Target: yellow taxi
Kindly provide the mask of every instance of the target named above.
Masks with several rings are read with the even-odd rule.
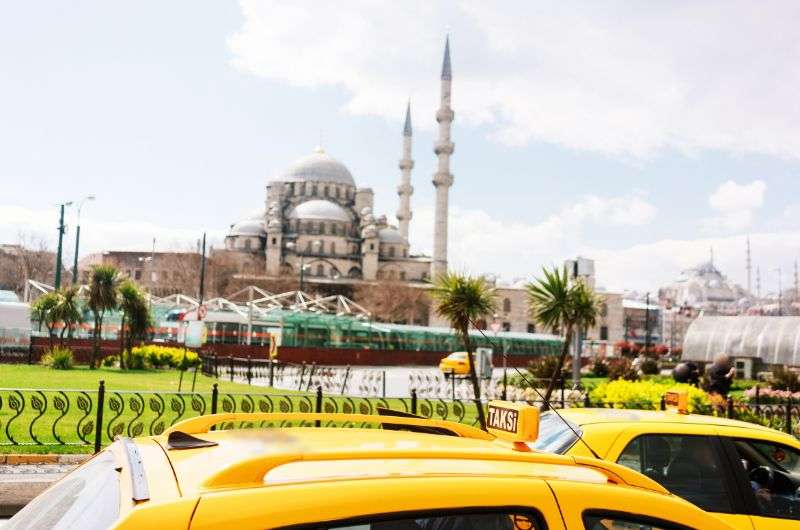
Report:
[[[760,425],[705,415],[688,414],[684,396],[675,396],[673,402],[682,402],[672,410],[656,411],[609,409],[566,409],[559,411],[568,426],[552,412],[542,413],[539,439],[532,445],[538,449],[558,454],[590,456],[592,450],[599,456],[644,474],[669,490],[742,530],[800,530],[800,442],[792,436]]]
[[[439,369],[446,374],[457,375],[465,375],[469,374],[470,368],[469,358],[467,352],[453,352],[439,362]]]
[[[548,530],[571,529],[606,530],[731,530],[728,524],[667,491],[651,479],[622,465],[593,458],[548,454],[529,449],[537,435],[539,412],[535,407],[493,401],[488,410],[489,433],[456,423],[393,415],[236,413],[202,416],[178,423],[162,435],[135,439],[121,438],[42,494],[6,523],[5,529],[183,529],[198,530],[288,528],[403,530]]]

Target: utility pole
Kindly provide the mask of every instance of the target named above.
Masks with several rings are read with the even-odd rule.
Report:
[[[206,251],[206,233],[204,233],[202,238],[201,255],[201,263],[199,285],[199,305],[203,305],[204,301],[204,291],[205,271],[206,261],[205,257]],[[199,319],[199,311],[198,313],[198,321]]]
[[[645,320],[645,346],[644,351],[646,357],[648,354],[649,347],[650,341],[650,294],[651,293],[647,292],[646,297]]]
[[[73,270],[72,285],[78,285],[78,261],[79,253],[80,231],[80,216],[82,207],[85,202],[95,200],[95,196],[89,195],[80,200],[77,205],[76,226],[76,232],[75,251],[73,263]]]
[[[56,260],[54,287],[55,291],[59,289],[61,285],[62,252],[63,246],[63,237],[65,233],[64,214],[65,206],[69,206],[73,203],[71,201],[60,204],[60,214],[58,230],[58,242]]]

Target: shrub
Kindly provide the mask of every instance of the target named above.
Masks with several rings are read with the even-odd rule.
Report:
[[[609,367],[607,363],[603,359],[597,358],[594,362],[592,368],[592,372],[594,376],[599,377],[606,377],[609,372]]]
[[[69,348],[59,347],[54,347],[46,352],[41,361],[42,364],[51,368],[61,370],[68,370],[73,368],[74,362],[73,352]]]
[[[116,356],[112,355],[107,355],[109,356],[104,357],[102,361],[102,365],[105,367],[114,367],[117,363]]]
[[[649,375],[658,375],[659,371],[658,361],[649,358],[642,361],[640,368],[642,374]]]
[[[620,380],[619,379],[631,381],[637,381],[639,377],[638,371],[633,368],[630,360],[626,358],[620,358],[609,364],[608,371],[608,376],[610,381]]]
[[[590,398],[592,402],[613,404],[615,408],[650,409],[654,410],[660,408],[660,402],[663,395],[669,390],[687,391],[689,399],[689,410],[693,412],[707,412],[711,410],[711,402],[708,394],[690,385],[681,383],[662,383],[650,380],[644,381],[635,381],[618,380],[601,384],[590,392]]]
[[[184,348],[155,345],[143,345],[134,347],[130,351],[130,368],[134,369],[155,368],[169,367],[184,370],[199,364],[200,360],[196,352]]]
[[[777,366],[772,372],[771,387],[775,390],[787,390],[791,392],[795,392],[800,391],[800,381],[796,373],[793,372],[782,366]]]
[[[528,364],[528,371],[535,379],[550,379],[558,368],[559,359],[558,356],[548,355],[537,358]]]

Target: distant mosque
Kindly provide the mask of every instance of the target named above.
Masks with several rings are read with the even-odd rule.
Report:
[[[403,134],[402,157],[400,161],[399,207],[397,212],[398,226],[389,224],[386,216],[374,214],[374,194],[371,188],[359,188],[347,167],[320,148],[295,162],[290,168],[267,184],[265,209],[232,225],[225,239],[225,248],[229,254],[241,256],[244,272],[270,276],[297,274],[302,266],[307,276],[331,280],[372,280],[423,281],[447,271],[448,192],[454,180],[450,170],[450,158],[454,150],[450,128],[455,115],[451,107],[451,63],[448,37],[446,41],[441,76],[440,107],[435,115],[439,126],[439,138],[434,147],[439,163],[431,183],[436,187],[433,258],[412,254],[410,250],[409,225],[412,218],[411,199],[414,189],[411,183],[411,173],[414,163],[411,157],[412,143],[411,108],[407,106]],[[263,267],[261,271],[251,269]]]

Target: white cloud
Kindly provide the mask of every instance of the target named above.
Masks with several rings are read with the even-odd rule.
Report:
[[[244,24],[229,40],[235,66],[245,72],[302,87],[338,87],[346,93],[345,111],[355,114],[379,116],[400,122],[406,97],[413,96],[417,126],[433,127],[444,31],[451,27],[454,79],[453,102],[458,122],[489,125],[493,138],[510,145],[541,141],[623,157],[647,157],[668,149],[689,152],[705,149],[765,153],[797,159],[800,148],[800,107],[796,105],[795,87],[800,83],[800,49],[796,45],[796,25],[800,4],[793,2],[754,3],[741,0],[722,3],[663,3],[656,6],[609,1],[592,4],[538,3],[521,0],[505,2],[501,10],[495,3],[472,0],[457,3],[420,0],[396,3],[241,0]]]
[[[190,229],[161,226],[147,221],[105,221],[86,216],[81,216],[80,255],[107,250],[138,250],[146,252],[152,248],[153,238],[156,237],[156,250],[185,250],[195,248],[197,240],[202,237],[202,232]],[[57,235],[58,213],[56,209],[35,210],[14,206],[0,205],[0,242],[9,243],[16,243],[23,234],[27,240],[42,240],[51,250],[55,250],[57,243]],[[68,210],[65,219],[67,230],[64,245],[65,262],[70,263],[73,258],[75,242],[72,213]],[[207,245],[221,245],[226,232],[218,230],[207,233]]]
[[[482,210],[475,210],[451,207],[449,230],[449,260],[452,267],[472,272],[493,272],[509,278],[523,276],[540,270],[541,266],[574,255],[580,248],[578,241],[583,240],[587,229],[600,227],[610,231],[647,224],[655,218],[657,209],[640,194],[631,194],[626,196],[614,197],[586,196],[536,224],[503,221]],[[415,213],[410,236],[415,249],[430,254],[432,247],[433,208],[420,208]]]
[[[763,180],[756,180],[748,184],[739,184],[729,180],[718,187],[709,198],[709,205],[718,212],[717,216],[702,220],[702,224],[709,230],[720,228],[735,231],[742,230],[752,225],[755,215],[755,211],[763,205],[767,186]]]

